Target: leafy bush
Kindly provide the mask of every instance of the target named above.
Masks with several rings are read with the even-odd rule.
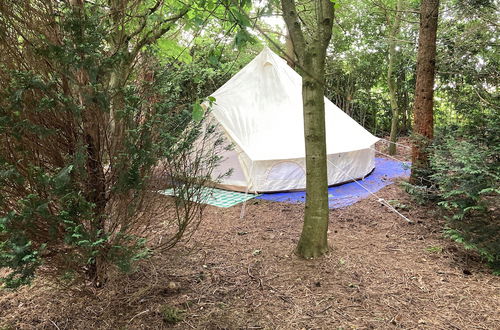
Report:
[[[500,206],[500,119],[495,114],[484,113],[480,116],[476,116],[467,124],[460,128],[441,134],[436,141],[431,155],[432,179],[438,188],[439,205],[449,212],[447,234],[451,238],[464,244],[467,248],[477,250],[493,267],[496,272],[500,272],[500,229],[498,204]]]
[[[409,194],[412,196],[412,197],[418,204],[423,205],[430,202],[438,200],[438,196],[436,196],[435,186],[431,184],[429,185],[422,185],[412,184],[408,182],[403,181],[399,183],[405,190]]]
[[[175,185],[180,178],[187,178],[182,185],[192,194],[196,194],[209,178],[211,171],[218,161],[217,153],[221,146],[212,126],[191,121],[191,107],[177,112],[167,94],[160,93],[168,81],[153,78],[162,75],[152,61],[142,64],[139,70],[132,71],[126,64],[127,48],[110,53],[108,16],[99,5],[86,4],[84,10],[76,9],[63,2],[57,2],[59,16],[49,24],[45,21],[54,15],[35,16],[12,29],[8,20],[0,20],[0,49],[10,49],[13,44],[17,53],[0,52],[0,135],[2,139],[0,146],[0,267],[10,270],[2,281],[6,287],[16,287],[29,283],[37,271],[69,284],[87,281],[98,287],[105,282],[111,268],[129,272],[137,260],[147,257],[151,252],[169,248],[196,227],[200,220],[203,206],[181,199],[168,199],[151,191],[155,181],[162,180],[166,184]],[[192,151],[197,140],[216,139],[209,149]],[[33,33],[33,25],[49,29],[43,33]],[[155,243],[146,239],[155,232]],[[16,31],[24,32],[21,39]],[[7,15],[14,15],[4,7]],[[51,6],[40,6],[46,11]],[[27,35],[31,42],[24,42]]]
[[[425,181],[426,185],[415,185],[407,183],[401,183],[406,191],[410,194],[420,203],[436,203],[444,210],[447,221],[447,225],[444,231],[446,236],[464,245],[465,248],[477,251],[490,265],[496,274],[500,274],[500,223],[499,219],[500,191],[500,118],[492,111],[475,112],[471,111],[463,125],[447,126],[439,128],[436,138],[429,150],[431,167],[428,174],[429,181]]]
[[[500,193],[498,185],[499,178],[498,164],[494,164],[493,159],[492,150],[490,150],[468,141],[460,141],[453,139],[449,139],[434,148],[434,152],[432,156],[432,167],[435,171],[431,178],[438,184],[440,194],[443,200],[438,204],[446,209],[452,211],[454,220],[462,220],[467,214],[480,213],[488,212],[488,202],[492,202],[490,198]]]

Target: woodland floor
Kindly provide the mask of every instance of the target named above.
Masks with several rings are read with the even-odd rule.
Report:
[[[156,256],[143,262],[138,271],[130,275],[117,277],[92,297],[55,290],[39,279],[30,287],[14,292],[0,291],[0,329],[269,329],[415,329],[500,329],[500,277],[494,276],[477,256],[443,237],[441,219],[433,210],[414,203],[398,184],[393,184],[380,191],[379,195],[388,200],[397,200],[406,207],[401,212],[416,223],[409,224],[373,199],[366,199],[346,208],[331,210],[329,240],[331,251],[327,256],[316,260],[302,260],[292,254],[302,227],[303,205],[252,200],[247,204],[245,219],[239,219],[241,206],[224,209],[207,206],[201,227],[188,243],[178,246],[165,255]]]

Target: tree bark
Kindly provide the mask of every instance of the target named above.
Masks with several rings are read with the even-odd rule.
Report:
[[[93,215],[90,224],[90,231],[94,242],[98,240],[104,235],[105,221],[105,211],[107,202],[106,197],[106,187],[102,153],[103,146],[100,125],[102,125],[99,119],[102,119],[102,111],[95,102],[94,92],[91,85],[88,71],[83,67],[76,68],[75,77],[76,75],[77,93],[80,107],[83,109],[82,116],[83,142],[85,143],[87,152],[86,156],[87,182],[84,192],[86,200],[94,204]],[[97,255],[90,260],[87,266],[87,275],[95,287],[100,287],[105,281],[105,268],[99,255]],[[84,0],[71,0],[71,4],[73,12],[83,23],[85,20]],[[83,34],[85,30],[81,29],[78,33]],[[79,55],[84,58],[86,54],[82,53]]]
[[[394,17],[394,21],[390,30],[389,41],[388,63],[387,78],[392,116],[391,121],[390,142],[388,152],[391,156],[396,154],[396,144],[400,112],[397,100],[397,93],[396,78],[394,72],[394,67],[396,63],[396,55],[397,39],[400,31],[401,11],[401,6],[402,0],[398,0],[396,4],[396,12]]]
[[[397,76],[398,94],[397,93],[398,99],[398,106],[400,110],[401,119],[400,121],[401,125],[400,129],[400,133],[404,135],[408,134],[409,129],[411,126],[410,117],[409,98],[408,89],[406,85],[406,68],[402,65]]]
[[[313,258],[321,256],[328,251],[327,235],[328,225],[328,186],[326,148],[325,115],[324,99],[325,67],[326,50],[331,38],[333,23],[334,8],[331,0],[321,0],[308,3],[315,7],[311,9],[314,14],[312,28],[307,34],[303,32],[300,19],[293,0],[282,0],[283,15],[290,34],[303,78],[302,87],[306,165],[306,200],[303,229],[296,251],[299,256],[306,258]]]
[[[293,43],[289,33],[288,31],[285,37],[285,52],[287,56],[287,63],[291,68],[295,69],[295,63],[297,59],[296,58]]]
[[[175,22],[186,14],[187,9],[183,9],[179,14],[165,19],[162,25],[146,33],[148,17],[160,9],[161,2],[159,1],[144,14],[142,23],[138,25],[134,31],[128,32],[125,26],[127,19],[127,10],[139,5],[129,6],[131,1],[109,0],[108,4],[112,24],[110,44],[114,54],[118,54],[120,60],[115,63],[108,82],[111,93],[110,111],[109,115],[96,103],[93,90],[90,85],[89,75],[85,68],[78,68],[77,77],[79,103],[83,110],[83,128],[84,142],[87,147],[87,160],[86,164],[88,176],[87,185],[85,194],[86,200],[94,204],[93,215],[90,227],[94,242],[104,237],[106,228],[106,210],[108,202],[107,198],[106,179],[104,168],[106,162],[110,165],[113,176],[115,162],[123,155],[124,141],[128,127],[126,121],[121,118],[120,113],[125,107],[125,95],[123,89],[130,80],[129,76],[141,49],[146,46],[153,43],[168,31]],[[106,258],[98,254],[89,261],[86,274],[96,287],[100,286],[106,281],[107,275]],[[85,11],[85,0],[70,0],[71,7],[84,21]],[[102,134],[109,120],[111,134]],[[134,42],[130,41],[135,37],[139,39]],[[107,155],[104,153],[109,147]],[[141,34],[145,34],[140,39]]]
[[[435,74],[436,42],[436,38],[438,19],[439,0],[422,0],[421,7],[419,36],[417,60],[416,82],[414,108],[413,110],[414,118],[413,128],[414,140],[412,151],[412,167],[410,181],[412,183],[420,183],[427,175],[430,167],[428,155],[428,147],[433,138],[433,94]]]
[[[297,253],[304,258],[312,258],[320,256],[328,251],[327,237],[328,223],[328,186],[326,148],[325,119],[324,98],[324,85],[315,78],[304,74],[302,91],[303,99],[304,123],[306,154],[306,200],[303,229],[301,235],[297,248]],[[318,62],[322,60],[311,54],[310,62]]]

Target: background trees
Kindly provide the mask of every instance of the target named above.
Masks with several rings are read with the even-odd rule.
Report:
[[[400,117],[400,112],[397,94],[397,78],[395,72],[395,67],[397,63],[396,55],[399,43],[398,41],[400,30],[401,21],[403,6],[403,0],[397,0],[395,5],[393,17],[391,22],[391,16],[386,10],[386,14],[388,26],[388,47],[387,70],[387,83],[392,114],[390,136],[389,154],[394,155],[396,152],[396,145],[393,143],[396,142],[398,132]]]
[[[341,2],[337,10],[331,45],[332,50],[327,60],[326,93],[335,103],[374,134],[380,136],[388,136],[391,131],[394,101],[391,107],[391,94],[388,84],[389,64],[392,60],[390,75],[395,82],[395,98],[399,115],[397,122],[396,136],[407,133],[411,119],[411,105],[414,86],[414,77],[416,49],[415,45],[418,28],[418,1],[400,1],[401,10],[396,10],[397,1],[390,1],[361,1]],[[394,37],[394,23],[399,15],[399,32]]]

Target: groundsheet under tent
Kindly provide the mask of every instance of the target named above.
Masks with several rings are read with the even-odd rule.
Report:
[[[361,186],[365,186],[370,192],[374,193],[386,186],[394,183],[394,179],[400,177],[408,177],[410,174],[410,163],[391,160],[383,158],[375,158],[375,170],[365,178],[356,182],[360,183],[352,182],[328,188],[329,208],[339,208],[351,205],[362,199],[369,197],[370,193]],[[300,191],[296,192],[270,193],[258,196],[257,199],[261,199],[280,202],[297,203],[303,203],[305,200],[305,191]]]
[[[227,208],[238,204],[243,202],[254,198],[261,195],[247,194],[239,192],[230,191],[214,188],[207,187],[203,187],[199,189],[199,193],[194,196],[190,200],[198,203],[202,203],[214,206]],[[159,191],[159,193],[169,196],[175,196],[183,190],[179,190],[176,195],[173,189],[166,189],[168,190]]]
[[[375,170],[365,178],[356,182],[352,182],[328,188],[329,208],[339,208],[351,205],[362,199],[369,197],[370,193],[367,190],[373,193],[388,185],[394,183],[394,178],[401,177],[408,177],[410,172],[408,163],[380,158],[375,158]],[[305,200],[305,191],[277,193],[272,193],[257,195],[206,187],[201,189],[200,194],[194,197],[193,201],[207,204],[219,207],[230,207],[254,198],[280,202],[297,203],[303,203]],[[158,193],[171,196],[176,195],[171,188]]]

